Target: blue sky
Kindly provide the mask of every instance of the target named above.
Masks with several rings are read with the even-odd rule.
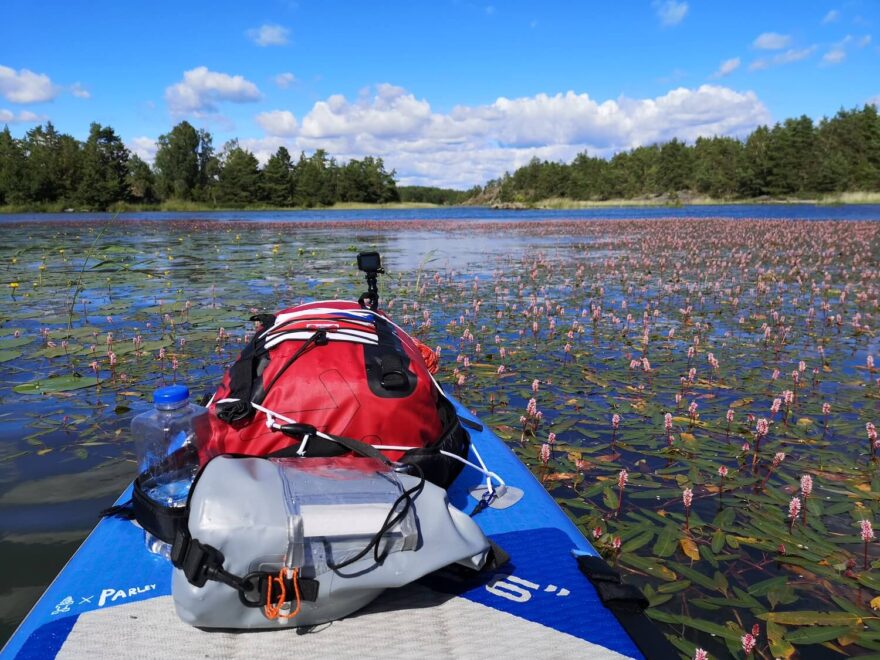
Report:
[[[637,0],[614,2],[472,2],[463,0],[360,2],[271,0],[266,2],[126,2],[98,0],[84,1],[6,3],[0,25],[0,124],[8,123],[16,135],[49,118],[61,130],[83,138],[92,120],[113,126],[134,151],[150,159],[156,137],[184,118],[213,132],[217,148],[233,136],[264,159],[282,143],[294,151],[323,148],[342,159],[380,154],[405,183],[468,186],[498,175],[535,157],[568,160],[581,150],[600,155],[677,136],[686,139],[715,134],[743,135],[759,124],[802,114],[817,118],[880,98],[880,6],[876,0],[781,1]]]

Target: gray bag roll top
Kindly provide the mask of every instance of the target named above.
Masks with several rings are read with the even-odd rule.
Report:
[[[250,629],[316,625],[343,617],[368,604],[386,588],[402,586],[455,562],[479,571],[490,554],[490,543],[472,519],[449,504],[445,490],[419,477],[395,471],[388,463],[372,458],[271,458],[219,456],[207,464],[194,485],[188,507],[188,529],[178,533],[173,550],[173,599],[180,619],[197,627]]]

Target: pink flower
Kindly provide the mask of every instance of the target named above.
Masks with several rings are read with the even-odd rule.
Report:
[[[747,632],[741,639],[742,647],[746,655],[751,654],[754,648],[756,641],[753,635]]]
[[[624,469],[619,472],[618,480],[618,484],[619,488],[623,489],[628,481],[628,473],[626,469]]]
[[[861,535],[862,540],[866,543],[871,542],[875,538],[873,530],[871,520],[863,519],[860,521]]]
[[[534,379],[531,385],[531,388],[533,392],[537,393],[539,390],[540,381],[538,379]]]
[[[97,361],[92,361],[89,365],[93,372],[97,375],[99,368]]]
[[[690,508],[692,503],[693,495],[692,489],[688,488],[685,488],[682,493],[682,500],[685,508]]]
[[[598,539],[602,536],[602,532],[603,534],[602,528],[597,526],[592,530],[592,534],[594,539]]]
[[[542,463],[546,465],[550,459],[550,453],[551,449],[549,444],[544,443],[541,447],[540,456]]]
[[[723,465],[718,468],[718,473],[721,478],[722,478],[726,477],[728,473],[728,468]]]
[[[695,402],[697,401],[692,401],[689,406],[688,411],[691,416],[695,416],[698,406],[699,405]]]
[[[780,373],[779,369],[774,369],[771,377],[774,381],[778,379],[780,375]]]
[[[675,399],[676,405],[679,405],[681,402],[682,397],[681,393],[677,392],[675,395]]]
[[[707,652],[701,648],[695,648],[694,660],[708,660],[709,657]]]
[[[778,398],[775,398],[772,403],[770,410],[772,415],[774,415],[778,413],[781,407],[782,403],[782,399]]]
[[[874,423],[868,422],[866,426],[867,437],[871,443],[875,443],[878,439],[878,435]]]
[[[501,366],[500,364],[497,370],[497,374],[500,375],[506,372],[506,367],[502,364]]]
[[[576,459],[575,464],[576,470],[579,472],[583,471],[586,466],[585,460],[581,459]]]
[[[643,357],[641,361],[642,365],[643,371],[647,372],[651,372],[651,367],[650,363],[647,358]]]
[[[742,443],[741,450],[744,454],[750,451],[750,446],[749,442],[746,441]]]
[[[809,496],[812,493],[813,485],[812,477],[808,474],[802,476],[800,480],[801,491],[805,498]]]
[[[791,498],[789,505],[789,516],[793,521],[797,519],[801,509],[801,501],[799,497],[796,496]]]
[[[612,546],[615,551],[616,551],[620,550],[621,546],[621,539],[619,536],[615,536],[612,541]]]
[[[461,373],[458,377],[457,384],[460,387],[464,385],[466,380],[465,376]]]
[[[548,444],[553,445],[556,441],[556,434],[552,432],[550,432],[548,436]]]
[[[767,420],[762,418],[757,421],[756,431],[757,435],[762,437],[767,435],[769,428],[769,424]]]
[[[831,408],[830,404],[826,402],[822,404],[822,414],[827,416],[831,412]]]
[[[695,379],[696,375],[696,369],[692,367],[689,371],[688,376],[688,382],[693,383]]]
[[[177,370],[179,366],[179,362],[177,358],[173,356],[171,363],[172,370],[176,371]]]
[[[866,359],[866,365],[869,370],[873,370],[874,368],[874,358],[872,355],[868,355]]]
[[[620,421],[620,415],[615,413],[612,417],[612,428],[616,431],[619,427]]]
[[[805,371],[807,367],[806,362],[802,360],[802,361],[799,362],[798,369],[799,372],[803,372]]]
[[[506,351],[505,347],[500,347],[499,350],[499,356],[503,359],[505,359],[506,355]]]
[[[778,452],[774,455],[773,462],[773,468],[777,467],[784,461],[785,457],[785,452]]]
[[[735,413],[733,409],[728,409],[727,413],[726,414],[726,420],[728,423],[732,423],[734,418]]]
[[[108,353],[109,363],[111,367],[116,365],[117,363],[117,357],[115,353],[111,351],[111,352]]]
[[[794,399],[794,393],[788,389],[783,392],[783,398],[786,405],[789,406],[793,403]]]
[[[537,412],[537,403],[535,398],[531,398],[527,405],[527,416],[535,416]]]
[[[666,413],[664,416],[664,427],[667,432],[671,432],[673,423],[673,418],[671,413]]]

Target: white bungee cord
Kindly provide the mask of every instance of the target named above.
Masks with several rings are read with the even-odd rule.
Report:
[[[481,466],[476,464],[456,454],[443,450],[438,451],[443,455],[456,460],[482,473],[487,479],[487,490],[494,495],[495,489],[492,481],[497,482],[499,488],[503,489],[506,485],[505,481],[496,473],[488,469],[472,441],[471,446]],[[289,424],[298,424],[296,420],[271,410],[261,405],[251,402],[252,407],[266,415],[266,427],[275,430],[280,429],[280,425],[276,423],[277,419]],[[373,445],[377,450],[396,451],[408,451],[414,448],[410,446]],[[305,434],[297,452],[300,456],[304,457],[309,434]],[[318,431],[314,435],[332,441],[333,437]]]

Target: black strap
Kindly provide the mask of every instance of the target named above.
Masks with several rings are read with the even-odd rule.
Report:
[[[178,530],[171,551],[171,563],[183,572],[188,581],[193,585],[200,588],[209,580],[220,582],[238,591],[240,600],[246,607],[261,607],[266,604],[269,584],[270,580],[278,580],[278,575],[270,572],[253,572],[242,578],[223,569],[225,558],[220,550],[191,538],[188,532],[183,528]],[[320,584],[316,579],[294,576],[290,577],[282,576],[286,592],[290,597],[286,602],[290,601],[298,590],[300,600],[314,602],[318,599]]]
[[[645,657],[651,660],[655,659],[678,658],[679,654],[666,637],[645,614],[644,610],[648,607],[648,600],[637,587],[623,582],[619,572],[611,567],[599,556],[582,555],[577,557],[578,567],[595,588],[603,605],[609,609]]]
[[[243,349],[239,357],[229,370],[229,386],[230,390],[226,398],[231,400],[215,404],[217,417],[228,423],[248,418],[254,414],[254,410],[251,405],[255,389],[260,381],[260,374],[265,366],[261,364],[268,359],[268,352],[265,347],[265,332],[257,332]],[[266,323],[271,321],[269,328],[274,323],[275,317],[268,314],[251,316],[251,320],[260,322],[264,329],[267,328]]]
[[[154,500],[147,494],[155,484],[153,474],[164,475],[187,466],[191,467],[199,464],[198,450],[192,445],[188,444],[166,457],[157,467],[139,475],[135,480],[132,488],[131,509],[132,515],[143,528],[155,537],[169,544],[173,543],[178,530],[187,524],[188,506],[169,507]],[[109,515],[120,515],[126,512],[124,508],[114,512]]]

